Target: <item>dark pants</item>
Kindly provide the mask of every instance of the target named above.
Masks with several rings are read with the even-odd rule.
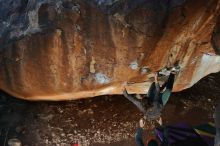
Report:
[[[169,77],[166,83],[165,82],[166,86],[166,89],[170,89],[172,91],[175,77],[175,74],[171,73],[170,73]]]
[[[142,128],[138,128],[136,131],[135,136],[135,141],[137,146],[145,146],[143,140],[142,139],[143,129]]]
[[[171,91],[172,91],[175,77],[175,74],[171,73],[170,74],[167,81],[163,84],[161,88],[158,91],[159,84],[154,82],[151,85],[148,91],[147,95],[149,99],[149,103],[157,102],[161,104],[162,104],[162,94],[159,92],[165,88]]]
[[[147,96],[149,100],[149,104],[152,104],[156,99],[155,100],[155,95],[159,94],[160,93],[160,89],[159,92],[156,88],[156,84],[157,83],[153,82],[150,87],[148,91]]]

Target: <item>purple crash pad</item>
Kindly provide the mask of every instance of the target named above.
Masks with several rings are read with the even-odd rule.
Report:
[[[183,123],[179,123],[171,126],[166,126],[166,128],[169,134],[168,135],[168,143],[171,145],[181,146],[185,145],[190,146],[192,145],[193,146],[197,145],[202,146],[208,146],[206,142],[198,135],[194,129],[187,124]],[[161,142],[165,141],[164,140],[164,127],[158,127],[160,128],[156,128],[156,133]]]

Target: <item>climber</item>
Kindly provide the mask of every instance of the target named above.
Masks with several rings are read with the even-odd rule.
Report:
[[[137,106],[139,110],[145,114],[146,118],[151,119],[155,119],[159,117],[163,107],[166,104],[170,97],[174,82],[175,75],[177,71],[174,66],[171,71],[168,80],[160,87],[158,80],[158,73],[155,73],[154,80],[154,81],[150,87],[147,94],[148,102],[147,101],[145,97],[140,100],[132,96],[127,93],[126,89],[124,89],[123,93],[126,98]],[[154,106],[152,107],[147,110],[147,108],[146,107],[150,104]]]
[[[160,87],[158,80],[158,74],[155,74],[155,80],[151,85],[148,91],[147,97],[148,97],[150,105],[151,104],[153,104],[153,106],[147,110],[146,116],[151,119],[154,119],[160,116],[162,109],[166,104],[168,101],[172,91],[175,77],[175,74],[179,71],[175,68],[174,67],[171,71],[167,81]]]

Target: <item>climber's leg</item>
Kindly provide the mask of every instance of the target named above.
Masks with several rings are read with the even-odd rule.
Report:
[[[150,87],[147,94],[149,104],[152,104],[154,100],[155,92],[156,89],[155,82],[153,82]]]
[[[159,101],[161,101],[163,106],[166,105],[166,104],[168,101],[172,91],[175,77],[175,73],[173,72],[171,72],[168,79],[166,83],[166,89],[162,94],[160,97],[161,97],[161,100]]]
[[[168,89],[172,91],[175,77],[175,73],[173,72],[171,72],[166,83],[166,89]]]
[[[137,129],[135,135],[135,141],[137,146],[145,146],[142,138],[143,129],[144,128],[140,127],[138,128]]]
[[[135,141],[137,146],[145,146],[144,143],[143,138],[142,140],[143,130],[144,132],[143,128],[145,124],[145,121],[142,119],[140,119],[139,124],[139,126],[136,131],[135,136]]]
[[[158,80],[158,73],[155,73],[154,77],[154,81],[151,85],[148,91],[149,104],[150,103],[151,104],[155,102],[158,102],[159,101],[160,87]]]
[[[144,113],[146,112],[146,110],[142,103],[140,102],[142,101],[140,101],[134,97],[128,94],[126,90],[124,90],[123,93],[126,98],[134,104],[135,104],[140,111]]]

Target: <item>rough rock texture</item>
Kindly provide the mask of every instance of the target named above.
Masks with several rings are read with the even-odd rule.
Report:
[[[128,82],[126,87],[130,93],[146,93],[151,81],[152,73],[166,66],[171,67],[176,61],[180,62],[181,70],[176,79],[174,91],[179,91],[184,89],[190,87],[203,77],[212,72],[216,72],[220,71],[220,57],[215,54],[220,54],[220,23],[218,17],[220,10],[220,0],[126,0],[26,0],[0,0],[0,66],[0,89],[1,89],[17,97],[29,100],[63,100],[90,97],[107,94],[121,94],[126,82]]]

